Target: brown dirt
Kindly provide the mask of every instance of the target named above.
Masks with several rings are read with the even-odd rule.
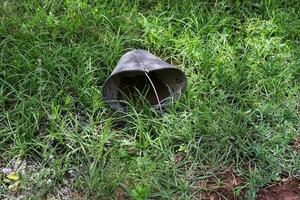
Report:
[[[200,191],[197,196],[197,199],[221,200],[241,200],[245,199],[245,192],[242,188],[239,195],[234,195],[234,191],[245,184],[245,180],[237,175],[233,170],[229,170],[219,175],[216,177],[211,177],[205,180],[199,181],[196,184],[197,191],[199,189],[201,190]]]
[[[61,191],[57,191],[57,194],[50,195],[45,198],[45,199],[50,200],[83,200],[87,199],[84,195],[78,192],[74,192],[67,190],[69,189],[63,188],[58,189]]]
[[[175,163],[178,164],[184,159],[185,155],[182,153],[177,153],[175,156]]]
[[[123,187],[120,186],[116,188],[115,193],[115,198],[119,200],[130,200],[130,197],[129,196]]]
[[[289,179],[286,179],[280,182],[275,183],[259,190],[257,194],[256,200],[300,200],[300,180],[293,178]]]
[[[293,147],[293,148],[295,151],[300,153],[300,136],[299,136],[294,140]]]

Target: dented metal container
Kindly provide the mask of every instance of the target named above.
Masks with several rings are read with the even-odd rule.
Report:
[[[164,61],[147,51],[143,50],[133,50],[123,55],[112,73],[105,82],[103,86],[103,97],[110,107],[116,110],[123,110],[126,106],[125,101],[138,99],[142,95],[151,105],[162,108],[166,106],[171,99],[178,98],[185,89],[187,85],[187,79],[184,73],[170,64]]]

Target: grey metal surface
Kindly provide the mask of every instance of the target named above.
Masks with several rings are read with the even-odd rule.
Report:
[[[187,82],[186,76],[181,70],[177,69],[173,66],[157,57],[149,52],[144,50],[133,50],[123,55],[115,68],[112,73],[104,83],[102,93],[104,100],[108,103],[111,108],[118,110],[124,110],[124,104],[120,103],[123,101],[119,98],[119,94],[121,85],[124,85],[124,80],[134,79],[146,73],[150,75],[150,77],[154,78],[166,86],[165,89],[168,93],[168,100],[178,98],[182,92],[186,88]],[[165,99],[160,99],[161,102],[154,104],[155,107],[159,104],[163,106],[167,105],[169,101],[165,101]]]

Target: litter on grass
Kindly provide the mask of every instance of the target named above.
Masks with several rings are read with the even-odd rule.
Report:
[[[140,100],[143,99],[160,110],[168,104],[173,99],[179,98],[182,93],[185,89],[187,85],[187,79],[184,73],[170,64],[164,61],[147,51],[143,50],[133,50],[123,55],[112,73],[105,82],[103,88],[103,97],[104,99],[112,109],[119,110],[124,110],[128,102],[136,103]]]

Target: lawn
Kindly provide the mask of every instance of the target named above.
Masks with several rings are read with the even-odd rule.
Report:
[[[135,200],[150,199],[218,199],[255,199],[260,189],[274,182],[300,178],[300,2],[296,0],[257,0],[253,1],[191,0],[178,1],[174,0],[141,1],[105,0],[98,1],[78,0],[29,0],[19,1],[0,0],[0,195],[0,199],[12,199],[18,197],[26,199],[131,199]],[[102,85],[114,68],[122,55],[133,49],[145,49],[185,72],[188,79],[188,87],[180,99],[174,102],[162,113],[147,105],[140,107],[130,106],[123,112],[112,111],[102,99]]]

